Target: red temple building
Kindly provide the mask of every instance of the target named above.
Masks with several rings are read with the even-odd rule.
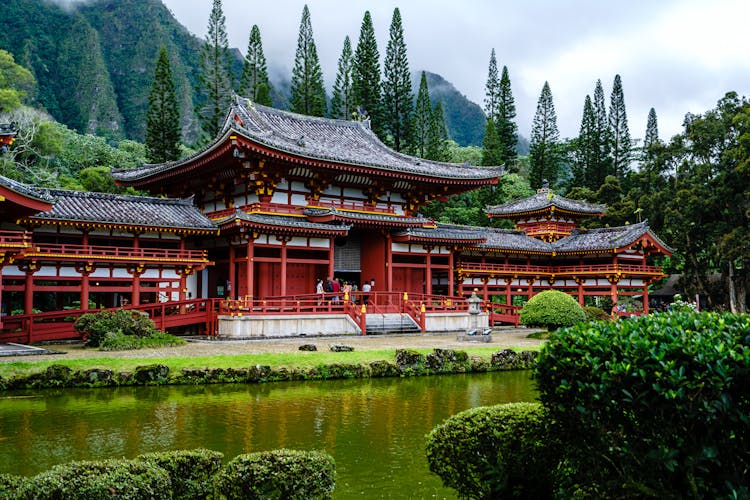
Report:
[[[648,313],[648,285],[664,274],[647,259],[671,251],[643,222],[623,227],[588,230],[577,229],[581,219],[602,215],[605,207],[559,197],[546,189],[529,198],[486,209],[488,217],[514,220],[515,230],[446,225],[421,216],[417,210],[428,202],[496,183],[503,169],[435,162],[398,153],[382,143],[365,123],[304,116],[261,106],[236,97],[221,134],[197,154],[178,161],[112,172],[118,183],[151,193],[154,198],[41,189],[0,178],[2,309],[4,318],[66,308],[133,307],[179,303],[184,313],[186,301],[221,301],[222,317],[245,321],[259,315],[269,317],[289,309],[299,318],[306,304],[312,304],[306,313],[319,316],[351,315],[350,333],[365,333],[364,317],[397,310],[414,318],[422,330],[459,324],[429,318],[460,312],[465,316],[464,298],[476,290],[485,301],[489,322],[514,314],[509,307],[493,319],[495,308],[552,287],[570,293],[583,304],[586,296],[609,297],[614,304],[622,295],[639,296]],[[371,282],[373,300],[363,309],[361,295],[351,293],[357,305],[322,306],[315,295],[317,279],[337,278],[358,285]],[[238,335],[260,335],[257,325]],[[329,327],[310,327],[315,334]]]

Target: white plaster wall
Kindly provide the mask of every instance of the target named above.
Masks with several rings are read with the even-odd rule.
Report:
[[[473,325],[471,315],[467,313],[428,313],[425,318],[426,331],[429,333],[434,332],[453,332],[464,331],[475,328],[487,328],[489,324],[488,314],[484,313],[477,314],[477,325]]]
[[[302,334],[313,336],[320,335],[361,335],[359,328],[348,315],[335,315],[288,316],[287,315],[251,316],[238,317],[220,316],[218,322],[218,333],[220,337],[246,338],[253,337],[269,337],[274,338],[298,336]]]

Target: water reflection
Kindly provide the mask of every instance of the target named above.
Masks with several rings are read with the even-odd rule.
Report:
[[[31,475],[68,460],[134,456],[144,452],[202,447],[222,451],[228,459],[240,453],[279,448],[324,449],[336,458],[338,477],[335,498],[453,498],[452,492],[442,487],[439,479],[428,472],[424,455],[424,435],[447,417],[470,407],[514,401],[531,401],[536,396],[527,372],[498,373],[426,377],[410,379],[385,379],[240,385],[151,387],[85,390],[43,391],[38,398],[0,398],[0,472]]]

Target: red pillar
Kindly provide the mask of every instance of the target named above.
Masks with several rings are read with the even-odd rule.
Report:
[[[327,272],[329,278],[333,278],[334,274],[334,241],[332,237],[329,241],[329,245],[328,266],[328,274]]]
[[[287,295],[287,243],[288,239],[284,237],[281,241],[281,254],[280,287],[280,295]]]
[[[232,299],[236,297],[235,295],[237,287],[236,286],[235,277],[236,272],[235,267],[236,256],[235,255],[235,247],[230,244],[229,248],[228,279],[228,287],[231,289],[227,290],[226,298]]]
[[[141,273],[135,270],[133,274],[132,294],[131,301],[131,305],[140,305],[140,279]]]
[[[246,260],[246,293],[250,298],[254,297],[254,240],[250,239],[247,243]]]
[[[643,313],[645,314],[649,314],[649,303],[648,290],[648,286],[646,283],[643,288]]]
[[[455,248],[449,248],[449,255],[448,257],[449,261],[448,282],[448,296],[454,296],[454,256]]]
[[[188,270],[184,269],[179,272],[180,279],[179,280],[179,289],[178,300],[182,301],[186,300],[186,281]]]
[[[393,267],[392,244],[391,237],[390,233],[387,233],[385,241],[386,247],[385,251],[386,255],[386,291],[393,291]]]
[[[580,279],[576,280],[578,287],[578,299],[579,305],[583,307],[584,305],[584,291],[583,286],[584,280]]]
[[[33,310],[33,292],[34,284],[33,275],[36,270],[27,270],[25,276],[24,299],[24,314],[32,314]]]
[[[90,283],[89,273],[84,270],[81,273],[81,282],[80,305],[80,309],[85,310],[89,309]]]
[[[432,292],[432,281],[431,258],[431,248],[428,247],[426,248],[427,252],[425,262],[426,262],[425,275],[425,293],[431,296]]]
[[[512,299],[511,286],[512,280],[510,280],[506,279],[506,305],[512,305]]]

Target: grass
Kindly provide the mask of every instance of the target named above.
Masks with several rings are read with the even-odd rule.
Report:
[[[312,352],[302,351],[287,353],[269,353],[203,356],[197,357],[154,357],[132,358],[107,357],[105,352],[102,357],[47,361],[28,361],[0,363],[0,377],[6,378],[42,372],[52,365],[64,365],[75,371],[81,371],[94,368],[107,369],[117,372],[131,372],[138,366],[157,364],[167,365],[172,373],[178,372],[184,368],[225,368],[244,368],[257,365],[266,365],[276,368],[284,367],[291,368],[306,368],[337,363],[366,364],[375,361],[386,361],[393,362],[395,358],[395,349],[367,350],[336,353],[328,351],[316,351]],[[489,360],[492,354],[499,351],[498,346],[466,347],[460,350],[472,356],[476,356]],[[423,354],[427,354],[433,351],[432,349],[413,349]],[[532,347],[525,350],[534,350]]]

